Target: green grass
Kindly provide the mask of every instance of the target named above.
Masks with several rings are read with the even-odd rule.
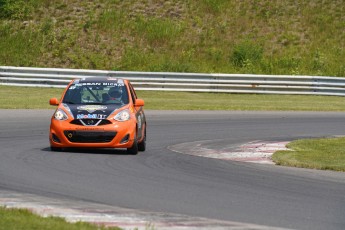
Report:
[[[345,98],[341,97],[313,96],[289,95],[271,95],[249,94],[237,94],[215,93],[199,93],[177,92],[159,92],[139,91],[138,96],[143,98],[147,106],[144,106],[148,109],[154,109],[167,110],[171,109],[186,110],[243,110],[266,111],[345,111],[343,104],[345,103]]]
[[[273,161],[279,165],[316,169],[342,171],[345,171],[345,150],[344,146],[345,142],[345,137],[340,138],[309,139],[293,141],[286,146],[292,150],[284,151],[279,151],[275,153],[272,157]]]
[[[62,2],[57,0],[0,0],[0,65],[50,67],[115,70],[196,72],[217,73],[244,73],[302,75],[345,76],[345,35],[344,31],[345,23],[344,13],[345,8],[343,0],[318,0],[312,1],[294,0],[278,1],[264,0],[260,1],[246,0],[203,0],[199,1],[165,0],[143,0],[131,1],[109,0],[66,0]]]
[[[145,109],[160,110],[238,110],[269,111],[345,111],[345,97],[327,96],[312,96],[290,95],[238,94],[216,93],[202,93],[180,92],[144,91],[137,91],[138,97],[145,99]],[[44,109],[53,108],[49,103],[49,99],[53,97],[60,99],[63,89],[49,88],[21,87],[5,86],[0,86],[0,109]]]
[[[53,108],[49,104],[49,99],[53,97],[60,99],[63,89],[49,88],[29,87],[24,87],[0,86],[0,108],[5,109],[36,109]]]
[[[0,230],[31,230],[44,229],[65,230],[65,229],[74,230],[120,230],[120,228],[108,228],[92,225],[88,223],[81,222],[73,223],[67,223],[63,218],[51,217],[44,218],[34,214],[27,210],[21,209],[8,209],[0,206]]]

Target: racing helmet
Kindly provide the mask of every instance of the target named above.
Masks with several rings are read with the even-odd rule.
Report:
[[[120,98],[122,95],[122,90],[118,87],[111,87],[108,92],[109,96],[113,98]]]

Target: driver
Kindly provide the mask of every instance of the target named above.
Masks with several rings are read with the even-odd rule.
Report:
[[[111,87],[108,92],[108,94],[109,98],[106,97],[106,100],[109,101],[116,100],[121,102],[121,100],[122,92],[120,88],[116,87]],[[104,97],[103,99],[105,99]]]

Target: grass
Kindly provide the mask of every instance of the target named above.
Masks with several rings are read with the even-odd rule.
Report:
[[[145,109],[160,110],[233,110],[274,111],[345,111],[345,98],[333,96],[308,96],[296,95],[238,94],[214,93],[169,92],[155,91],[137,91],[138,97],[145,99]],[[0,86],[0,109],[48,109],[54,108],[49,105],[49,99],[53,97],[60,98],[64,89],[50,88],[20,87],[8,86]]]
[[[60,98],[63,91],[63,89],[52,88],[26,87],[0,86],[0,109],[38,109],[53,108],[49,104],[49,99],[53,97]]]
[[[344,149],[345,137],[335,138],[311,139],[299,140],[291,142],[286,146],[292,150],[284,151],[279,151],[273,154],[272,158],[275,163],[279,165],[306,168],[326,170],[342,171],[345,172],[345,147]]]
[[[293,0],[263,1],[243,0],[203,0],[199,1],[165,0],[143,0],[131,1],[109,0],[64,0],[63,2],[55,0],[0,0],[0,65],[51,67],[139,71],[163,71],[221,73],[241,73],[302,75],[345,76],[345,35],[343,31],[345,24],[344,7],[343,0],[317,0],[313,1]]]
[[[8,209],[0,206],[0,230],[29,230],[44,229],[65,230],[65,229],[74,230],[120,230],[120,228],[113,227],[111,228],[107,228],[86,223],[82,222],[72,223],[67,223],[63,218],[51,217],[44,218],[34,214],[27,210],[21,209]]]
[[[139,91],[137,95],[145,100],[147,110],[148,109],[152,109],[167,110],[171,109],[186,110],[243,110],[266,111],[345,111],[343,104],[345,102],[345,98],[339,97],[315,96],[287,95],[276,95],[244,94],[209,93],[168,92],[159,92]]]

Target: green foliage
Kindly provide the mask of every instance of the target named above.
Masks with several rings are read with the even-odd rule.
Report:
[[[345,39],[342,1],[317,1],[317,3],[299,0],[295,1],[211,0],[194,1],[160,0],[149,1],[145,0],[130,1],[112,0],[63,0],[0,0],[0,65],[81,68],[113,69],[120,70],[198,72],[309,75],[345,76]]]
[[[34,3],[33,5],[34,0],[0,0],[0,18],[13,19],[26,19],[30,14],[34,8]]]
[[[10,26],[5,24],[6,25],[0,25],[0,50],[3,50],[7,52],[0,52],[0,65],[28,66],[36,66],[36,57],[40,52],[39,42],[40,36],[37,32],[27,31],[26,30],[20,31],[14,31]]]
[[[247,40],[245,40],[236,45],[235,44],[234,50],[232,54],[231,59],[234,65],[238,67],[248,67],[249,65],[253,65],[254,63],[258,63],[261,61],[263,54],[263,47],[251,41]]]
[[[297,75],[301,74],[300,72],[300,68],[302,61],[300,58],[296,57],[292,57],[286,56],[287,57],[282,57],[278,59],[272,64],[276,66],[274,67],[277,69],[281,69],[282,71],[278,74],[282,74]]]
[[[324,56],[319,50],[315,50],[317,51],[314,54],[314,56],[312,60],[312,66],[311,66],[313,70],[318,71],[321,75],[326,65],[326,61]]]
[[[47,19],[43,21],[41,27],[40,31],[45,35],[48,35],[53,31],[54,27],[54,23],[52,19],[51,18],[47,18]]]

